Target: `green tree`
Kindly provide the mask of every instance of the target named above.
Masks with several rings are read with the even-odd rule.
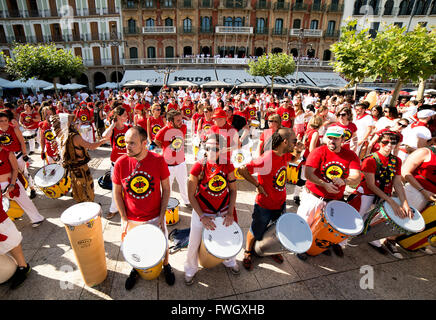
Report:
[[[335,57],[335,61],[331,63],[334,71],[342,75],[350,81],[346,87],[355,86],[354,97],[356,97],[357,84],[361,83],[366,78],[370,76],[370,70],[369,66],[371,65],[368,54],[371,49],[371,39],[367,29],[356,31],[357,20],[348,21],[347,25],[341,28],[341,35],[339,41],[330,46],[331,50]]]
[[[33,77],[54,83],[55,92],[56,90],[56,78],[70,78],[79,77],[81,73],[85,70],[81,57],[76,57],[69,51],[62,49],[58,49],[54,44],[46,45],[35,45],[26,44],[15,46],[12,52],[13,59],[1,53],[6,62],[5,71],[17,79],[22,79],[27,80]]]
[[[271,93],[273,92],[274,78],[277,77],[285,77],[293,73],[296,67],[293,57],[288,55],[285,53],[279,53],[275,54],[269,53],[271,54],[265,54],[258,58],[257,61],[253,60],[249,61],[248,65],[249,67],[248,73],[253,76],[271,76]]]

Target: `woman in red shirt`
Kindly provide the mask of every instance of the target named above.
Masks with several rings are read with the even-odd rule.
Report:
[[[336,114],[338,120],[334,125],[338,126],[343,128],[345,132],[345,138],[342,147],[346,149],[350,150],[350,144],[353,140],[353,150],[351,151],[356,151],[357,143],[357,138],[356,133],[357,129],[356,125],[352,121],[352,113],[350,108],[346,106],[340,108]]]
[[[19,124],[26,130],[24,131],[29,131],[35,133],[36,133],[38,128],[39,122],[41,120],[40,116],[38,112],[34,111],[33,107],[28,103],[24,103],[24,112],[21,113],[19,119]],[[35,137],[27,141],[29,144],[29,155],[33,154],[35,150]]]
[[[191,132],[193,132],[195,136],[196,133],[197,135],[197,130],[199,122],[200,120],[204,118],[204,105],[200,103],[201,104],[197,104],[195,108],[196,112],[195,113],[192,117],[191,126]]]
[[[140,126],[146,130],[147,130],[147,109],[143,106],[145,105],[138,104],[135,106],[134,113],[135,111],[134,120],[134,125],[136,126]]]
[[[204,117],[200,119],[199,118],[197,129],[197,131],[196,131],[202,140],[204,139],[206,134],[209,130],[214,124],[213,119],[212,121],[213,109],[211,106],[201,108],[203,109]]]
[[[148,118],[147,123],[147,135],[149,144],[151,144],[153,141],[158,132],[165,126],[166,126],[166,122],[165,118],[161,116],[161,106],[158,104],[153,104],[152,108],[151,109],[152,115]]]

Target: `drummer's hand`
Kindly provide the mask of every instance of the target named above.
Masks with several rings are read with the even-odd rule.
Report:
[[[425,199],[431,202],[436,202],[436,194],[424,189],[424,190],[421,191],[422,195],[426,198]]]
[[[264,196],[268,197],[268,195],[265,191],[262,185],[259,184],[259,186],[257,188],[258,193],[261,194],[266,195]]]
[[[10,192],[11,192],[15,189],[15,185],[11,185],[10,183],[5,191],[5,195],[8,195],[8,197]]]
[[[212,217],[205,216],[201,219],[201,223],[202,221],[204,227],[208,230],[215,230],[216,226],[214,222],[214,218]]]
[[[333,183],[324,183],[323,186],[325,190],[329,193],[337,193],[339,192],[339,188]]]
[[[414,210],[407,204],[403,204],[403,207],[402,207],[406,215],[406,217],[407,217],[411,219],[414,217]]]
[[[231,223],[232,225],[234,221],[233,214],[231,213],[226,213],[228,214],[224,215],[223,225],[227,227],[231,225]]]
[[[335,177],[335,178],[332,179],[333,184],[336,186],[340,187],[345,186],[346,183],[345,182],[343,179]]]
[[[402,219],[406,218],[406,213],[400,205],[399,205],[394,201],[391,198],[389,203],[391,206],[396,216],[400,217]]]

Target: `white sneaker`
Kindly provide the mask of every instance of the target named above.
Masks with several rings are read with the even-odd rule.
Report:
[[[434,254],[434,253],[429,247],[425,247],[420,249],[423,253],[430,255]]]
[[[240,268],[238,264],[237,264],[233,267],[231,267],[229,268],[231,272],[235,275],[241,274],[240,273]]]
[[[395,243],[393,241],[387,240],[384,243],[385,246],[389,253],[395,257],[395,258],[399,259],[403,259],[403,256],[398,250]]]
[[[194,281],[193,280],[195,275],[191,276],[187,276],[185,273],[185,277],[184,279],[185,285],[189,286],[193,284]]]

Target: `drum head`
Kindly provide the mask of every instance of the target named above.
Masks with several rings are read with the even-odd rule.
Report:
[[[126,235],[121,246],[121,250],[125,259],[133,268],[146,269],[153,267],[159,263],[164,258],[167,246],[167,241],[163,232],[156,226],[149,224],[144,224],[131,229]]]
[[[178,200],[176,198],[170,197],[168,203],[167,207],[168,209],[172,209],[176,208],[180,204]]]
[[[238,168],[250,162],[252,159],[250,151],[245,149],[240,149],[233,151],[231,159],[231,161],[235,168]]]
[[[83,202],[72,206],[64,211],[61,216],[61,220],[65,225],[74,226],[78,226],[86,223],[91,220],[95,218],[99,215],[101,211],[101,207],[98,203],[90,202]]]
[[[242,248],[243,242],[243,236],[242,231],[238,224],[235,222],[231,225],[227,227],[223,225],[224,218],[220,217],[216,217],[214,221],[216,226],[215,230],[211,230],[203,229],[202,239],[207,251],[216,257],[220,259],[228,259],[235,256],[239,253]]]
[[[313,238],[311,230],[307,222],[302,218],[298,215],[294,213],[286,213],[281,215],[276,224],[276,233],[278,238],[283,246],[288,250],[295,253],[303,253],[307,251],[311,247]]]
[[[330,225],[335,229],[343,234],[352,236],[360,234],[363,230],[364,224],[363,220],[358,212],[350,205],[346,203],[341,201],[334,200],[329,202],[324,210],[326,218]]]
[[[42,187],[49,187],[55,185],[64,177],[65,173],[65,169],[61,166],[57,164],[52,164],[45,166],[38,171],[35,176],[34,181],[37,186]],[[45,176],[44,173],[44,168],[45,170]]]
[[[9,210],[10,206],[10,202],[8,198],[4,197],[2,197],[2,205],[4,212],[7,212]]]
[[[400,227],[412,233],[415,233],[423,231],[425,227],[425,222],[420,212],[411,206],[411,208],[414,212],[414,217],[411,219],[407,217],[402,219],[395,214],[391,206],[385,201],[383,205],[386,213],[392,221]],[[396,203],[400,204],[399,198],[394,197],[392,198]]]

